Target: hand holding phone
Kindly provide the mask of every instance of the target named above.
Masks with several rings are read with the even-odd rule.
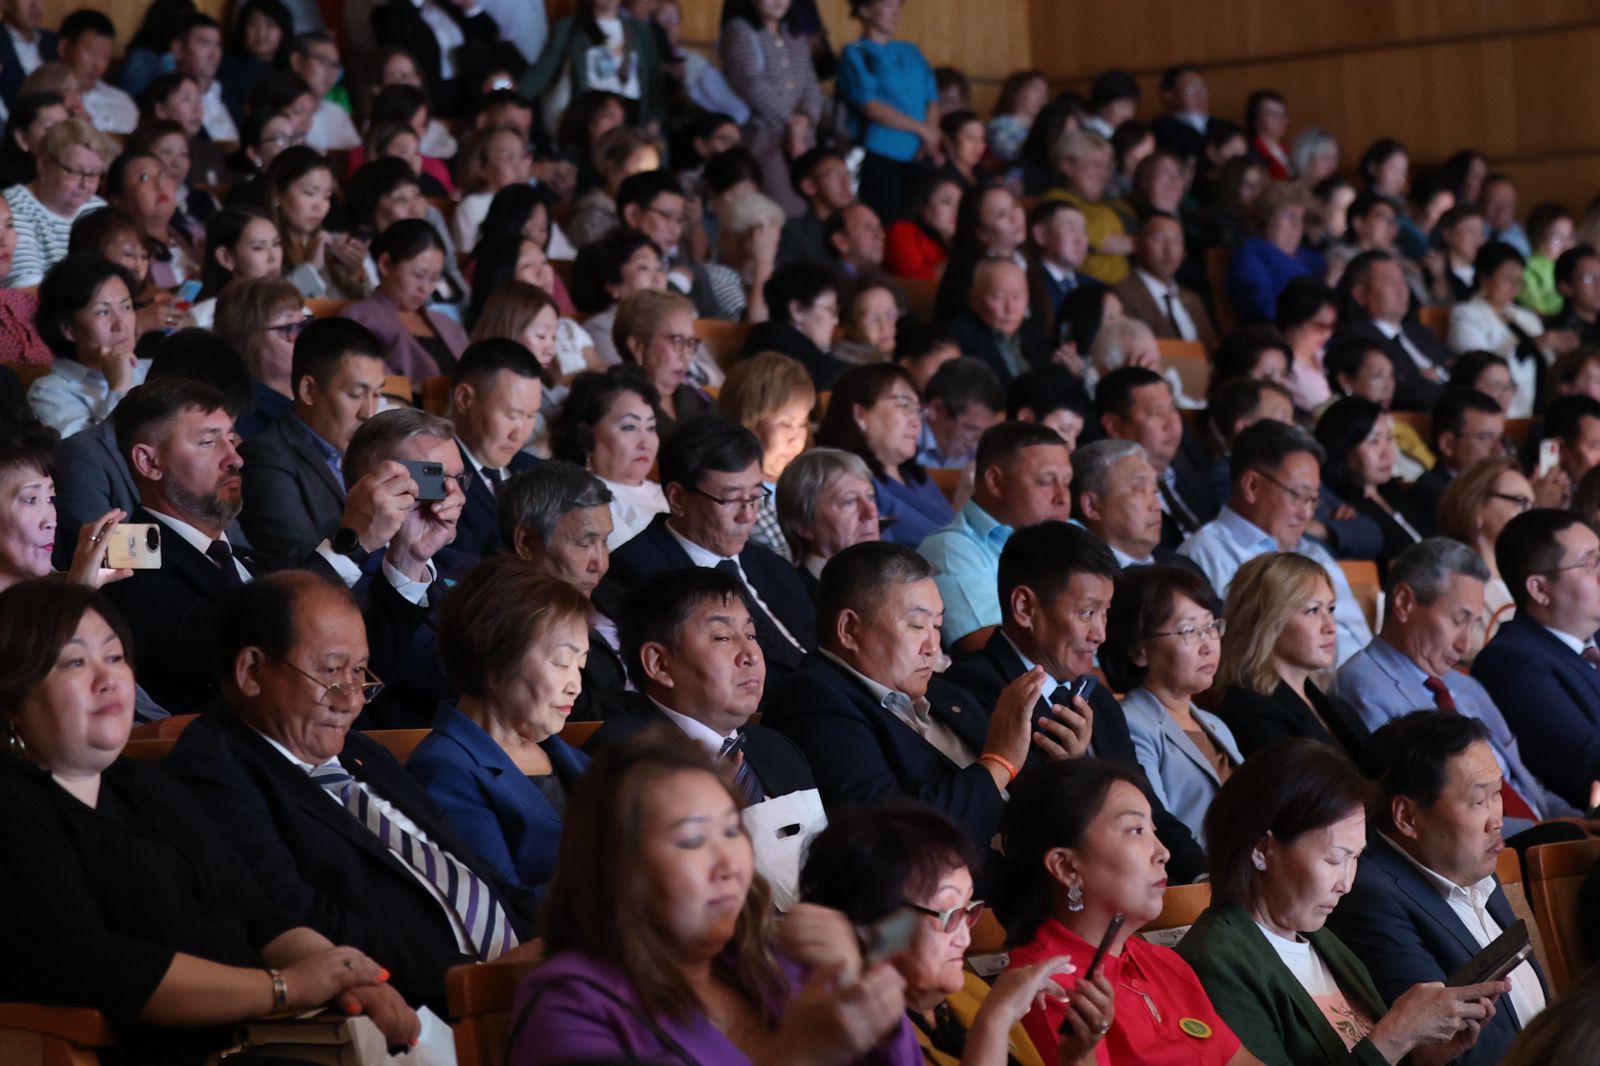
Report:
[[[416,499],[420,502],[434,502],[444,500],[447,495],[444,483],[444,469],[442,464],[437,462],[416,460],[398,460],[404,466],[418,487]]]
[[[1536,474],[1536,478],[1543,478],[1559,465],[1560,457],[1560,441],[1552,438],[1543,440],[1540,444],[1538,465]]]
[[[1088,967],[1079,981],[1077,987],[1081,987],[1094,980],[1105,957],[1125,922],[1125,913],[1116,913],[1108,924],[1105,934],[1102,937]],[[1072,1035],[1069,1024],[1070,1014],[1068,1019],[1064,1020],[1059,1030],[1060,1035],[1065,1036]]]

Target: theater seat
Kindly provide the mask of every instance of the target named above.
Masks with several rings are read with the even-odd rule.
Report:
[[[737,360],[752,327],[747,323],[713,319],[699,318],[694,321],[694,331],[716,364],[725,371]]]
[[[531,941],[515,951],[516,959],[456,966],[447,973],[446,987],[449,1012],[456,1020],[453,1029],[459,1066],[503,1066],[507,1061],[510,1042],[510,1011],[516,990],[523,978],[538,964],[539,941]]]
[[[405,763],[415,749],[430,733],[431,729],[384,729],[364,731],[364,736],[380,744],[393,755],[398,762]]]
[[[1201,883],[1168,887],[1164,892],[1163,909],[1157,919],[1144,927],[1139,934],[1146,941],[1170,947],[1176,944],[1211,903],[1210,883]]]
[[[1381,586],[1375,562],[1368,560],[1341,560],[1339,564],[1373,632],[1377,632],[1380,627],[1380,614]]]
[[[100,1058],[97,1048],[111,1046],[115,1041],[115,1034],[105,1016],[91,1008],[6,1003],[0,1005],[0,1061],[9,1066],[99,1066]]]
[[[1578,918],[1578,903],[1583,883],[1600,859],[1600,838],[1534,846],[1526,852],[1526,887],[1546,954],[1546,973],[1552,992],[1559,994],[1583,972],[1593,960],[1583,944]]]

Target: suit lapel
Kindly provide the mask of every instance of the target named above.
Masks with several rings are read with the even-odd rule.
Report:
[[[129,520],[135,523],[154,523],[161,527],[162,536],[161,543],[163,567],[170,569],[192,584],[206,599],[219,603],[227,597],[232,588],[224,580],[217,565],[141,506]]]
[[[1431,883],[1385,840],[1379,838],[1372,847],[1371,861],[1377,861],[1394,880],[1399,890],[1421,907],[1428,917],[1455,941],[1469,959],[1482,949],[1464,928],[1459,918]]]
[[[128,497],[135,501],[140,500],[140,495],[134,482],[127,462],[118,451],[110,420],[107,420],[96,432],[96,440],[110,458],[109,468],[116,471],[116,476],[128,493]],[[9,38],[5,43],[9,47]]]
[[[287,424],[295,418],[291,413],[278,423],[277,430],[288,446],[315,474],[321,482],[342,505],[345,499],[345,489],[334,476],[326,461],[299,426]]]

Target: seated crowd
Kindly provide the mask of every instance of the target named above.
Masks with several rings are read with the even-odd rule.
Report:
[[[1590,981],[1558,999],[1537,955],[1488,981],[1446,982],[1515,922],[1499,857],[1600,829],[1600,208],[1518,210],[1516,184],[1471,150],[1413,176],[1404,144],[1384,138],[1342,179],[1338,137],[1315,126],[1290,139],[1287,101],[1255,92],[1240,124],[1212,114],[1201,70],[1168,69],[1148,124],[1137,79],[1117,69],[1055,99],[1037,70],[1012,75],[988,119],[971,109],[964,78],[900,36],[901,0],[849,0],[862,36],[834,51],[813,0],[724,0],[715,63],[681,45],[682,0],[583,0],[551,25],[540,5],[386,0],[370,16],[379,52],[346,76],[339,41],[310,0],[244,0],[225,26],[186,0],[157,0],[131,40],[89,8],[46,30],[38,2],[0,2],[0,700],[0,849],[10,930],[0,1001],[97,1008],[116,1031],[106,1063],[321,1062],[281,1016],[330,1007],[351,1061],[454,1064],[452,968],[524,962],[506,1036],[511,1064],[678,1061],[776,1066],[1578,1062],[1562,1026],[1597,1009]],[[1205,883],[1210,903],[1178,940],[1159,922],[1175,888]]]

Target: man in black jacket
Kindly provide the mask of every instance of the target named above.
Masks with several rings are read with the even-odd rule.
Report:
[[[1411,296],[1401,263],[1386,251],[1367,251],[1355,257],[1346,268],[1339,288],[1345,302],[1341,310],[1341,323],[1330,344],[1330,351],[1345,340],[1358,339],[1384,351],[1393,365],[1396,381],[1392,404],[1396,410],[1430,411],[1443,392],[1443,367],[1453,358],[1442,340],[1414,317],[1408,317]]]
[[[378,681],[367,668],[368,646],[360,613],[347,591],[311,573],[284,573],[252,583],[235,592],[219,622],[213,665],[223,677],[227,709],[205,716],[185,731],[167,762],[242,856],[266,895],[297,922],[368,954],[392,972],[391,983],[410,1003],[444,1011],[444,973],[455,964],[496,959],[533,933],[533,916],[511,911],[503,885],[476,858],[422,788],[382,746],[349,728]]]
[[[453,549],[477,558],[497,553],[503,546],[498,502],[514,473],[537,466],[540,460],[522,450],[533,434],[541,404],[540,364],[524,346],[513,340],[498,338],[476,342],[465,350],[454,372],[450,415],[466,476],[463,488],[466,497]]]
[[[977,264],[970,287],[969,313],[954,320],[948,329],[960,347],[963,355],[981,360],[991,368],[1003,384],[1007,384],[1029,369],[1047,363],[1051,355],[1050,347],[1035,319],[1028,318],[1030,297],[1028,280],[1024,270],[1009,258],[989,258]]]
[[[1095,656],[1105,637],[1105,617],[1121,567],[1108,548],[1084,529],[1053,521],[1014,532],[1000,556],[999,583],[1002,623],[985,647],[962,658],[946,675],[949,681],[963,686],[984,702],[997,703],[1008,687],[1040,668],[1048,677],[1033,708],[1034,719],[1047,721],[1067,704],[1064,686],[1092,672]],[[1074,701],[1078,713],[1089,710],[1087,754],[1138,768],[1127,722],[1115,697],[1098,681],[1090,686],[1086,709]],[[1205,872],[1206,857],[1184,825],[1150,796],[1158,836],[1171,854],[1167,867],[1173,882],[1191,882]],[[1029,763],[1042,760],[1036,751]]]
[[[399,45],[413,57],[427,84],[428,94],[439,114],[458,118],[468,113],[470,102],[476,93],[475,71],[491,60],[492,50],[501,33],[491,14],[481,10],[469,14],[472,5],[446,0],[391,0],[371,10],[370,21],[378,45]]]
[[[744,761],[737,780],[750,803],[816,787],[804,755],[784,735],[749,720],[762,701],[766,672],[746,591],[736,578],[707,568],[689,568],[659,575],[641,584],[628,598],[620,622],[623,653],[639,692],[611,711],[584,749],[591,754],[651,725],[670,724],[706,748],[714,758]]]
[[[612,555],[610,571],[594,592],[595,605],[610,618],[619,618],[624,595],[648,578],[662,572],[693,566],[715,568],[740,580],[751,600],[752,616],[770,676],[780,678],[796,667],[815,643],[813,608],[796,569],[769,549],[750,540],[764,488],[761,444],[751,431],[725,419],[707,416],[684,423],[659,453],[660,481],[670,509]]]

